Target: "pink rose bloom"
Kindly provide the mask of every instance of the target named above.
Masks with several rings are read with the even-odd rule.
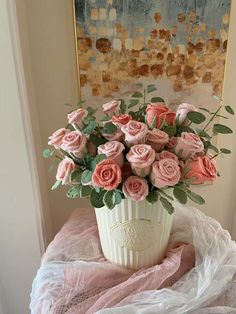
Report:
[[[121,123],[116,122],[112,122],[112,124],[114,124],[117,128],[117,132],[113,134],[106,134],[104,133],[102,134],[104,138],[110,141],[120,141],[124,139],[124,134],[121,129],[122,125]]]
[[[181,124],[188,122],[187,116],[188,112],[197,111],[198,111],[195,106],[192,105],[187,103],[183,103],[179,105],[176,112],[176,117],[178,120],[180,125]]]
[[[48,145],[53,145],[56,149],[60,149],[60,148],[63,138],[67,132],[68,131],[64,128],[61,128],[59,129],[52,134],[49,138]]]
[[[125,148],[123,144],[117,141],[111,141],[99,146],[98,147],[98,154],[105,154],[107,158],[109,158],[116,162],[120,167],[122,167],[124,163],[124,157],[123,153],[122,153]]]
[[[179,163],[178,157],[173,153],[165,150],[161,151],[163,152],[157,153],[156,154],[156,160],[158,161],[162,159],[172,159],[178,163]]]
[[[126,198],[127,198],[131,199],[135,201],[141,201],[145,199],[149,192],[148,185],[146,179],[138,177],[139,176],[131,176],[124,182],[122,190]]]
[[[126,142],[129,146],[138,144],[143,143],[145,143],[147,133],[148,129],[146,125],[146,124],[134,120],[130,120],[127,124],[122,126],[121,129],[122,131],[125,135],[125,140]]]
[[[114,101],[111,101],[107,103],[103,104],[103,111],[104,113],[109,115],[110,116],[114,114],[115,112],[119,110],[120,106],[120,104],[121,102],[116,100],[112,100]]]
[[[67,115],[68,119],[68,123],[73,125],[74,124],[75,124],[80,128],[84,127],[83,126],[83,121],[85,117],[86,117],[88,113],[87,110],[83,109],[84,108],[80,108],[72,112]]]
[[[175,160],[166,158],[168,159],[162,159],[159,161],[155,161],[152,166],[152,170],[150,176],[151,181],[154,186],[158,188],[162,188],[168,186],[172,186],[176,185],[179,181],[181,177],[181,175],[180,168],[178,164]]]
[[[214,159],[210,159],[210,156],[206,155],[202,156],[199,156],[188,162],[187,163],[187,168],[192,168],[183,176],[187,179],[193,179],[192,185],[193,184],[200,184],[206,182],[212,182],[216,180],[217,176],[216,164]]]
[[[160,128],[163,121],[164,123],[171,125],[175,125],[175,112],[173,112],[163,103],[151,103],[147,106],[146,113],[146,119],[148,126],[152,126],[154,119],[156,119],[156,125],[153,127]]]
[[[127,124],[131,119],[132,121],[132,116],[128,114],[120,114],[118,115],[113,115],[111,119],[112,122],[117,122],[123,125]]]
[[[180,137],[177,138],[177,143],[175,147],[175,153],[180,157],[185,159],[186,158],[195,154],[195,153],[199,153],[203,151],[204,150],[204,146],[199,136],[193,133],[183,132]]]
[[[151,146],[146,144],[140,144],[132,146],[130,150],[126,156],[127,160],[130,162],[133,172],[139,176],[143,177],[147,176],[150,172],[151,170],[151,166],[155,159],[155,152]]]
[[[63,139],[61,146],[62,149],[69,153],[73,153],[76,157],[81,158],[82,158],[87,151],[87,147],[86,146],[87,140],[85,135],[81,132],[77,130],[78,131],[73,131],[66,134]]]
[[[60,163],[57,170],[56,179],[57,181],[61,181],[63,185],[67,184],[70,180],[70,175],[75,168],[75,164],[74,164],[73,160],[67,157],[65,157]]]
[[[117,187],[121,182],[122,181],[121,170],[118,164],[111,159],[106,159],[97,164],[92,176],[92,184],[95,186],[102,188],[106,190],[113,190],[117,188]]]
[[[175,147],[177,143],[177,137],[173,137],[175,136],[171,137],[169,141],[166,145],[170,150],[174,150]]]
[[[146,137],[146,144],[150,145],[156,152],[161,151],[159,150],[163,149],[164,145],[169,142],[169,135],[165,132],[155,128],[153,130],[149,130]]]

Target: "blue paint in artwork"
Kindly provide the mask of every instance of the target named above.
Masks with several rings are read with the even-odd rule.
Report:
[[[196,13],[197,17],[194,22],[196,24],[206,23],[206,32],[193,34],[192,39],[193,42],[197,37],[208,38],[208,30],[214,30],[216,34],[216,38],[220,36],[220,29],[228,29],[228,25],[222,24],[222,17],[230,12],[231,0],[146,0],[113,0],[112,5],[107,4],[107,0],[98,0],[94,1],[90,0],[75,0],[76,8],[76,15],[77,23],[84,26],[85,34],[89,35],[88,26],[91,25],[98,27],[102,26],[107,27],[112,27],[114,24],[119,23],[128,30],[130,38],[133,38],[137,35],[136,32],[137,27],[144,27],[144,36],[149,36],[151,29],[159,29],[164,28],[169,29],[173,26],[177,26],[178,29],[176,37],[171,38],[177,44],[186,44],[187,40],[187,36],[183,26],[187,23],[178,23],[178,14],[183,13],[187,15],[193,11]],[[90,14],[92,8],[100,8],[104,6],[108,10],[111,8],[115,8],[117,12],[117,17],[116,21],[112,22],[107,19],[103,21],[92,21]],[[161,21],[157,24],[154,19],[155,12],[160,12],[162,17]]]

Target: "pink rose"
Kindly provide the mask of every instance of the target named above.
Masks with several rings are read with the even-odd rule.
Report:
[[[66,134],[63,139],[62,141],[61,148],[64,150],[69,153],[73,153],[76,157],[81,158],[82,158],[87,151],[87,147],[86,146],[87,140],[85,135],[81,132],[77,130],[78,131],[73,131]]]
[[[165,150],[161,151],[163,152],[157,153],[156,154],[156,160],[158,161],[162,159],[172,159],[178,163],[179,163],[178,157],[173,153]]]
[[[98,154],[105,154],[107,158],[109,158],[116,162],[120,167],[122,167],[124,163],[124,157],[123,153],[122,153],[125,148],[123,144],[117,141],[111,141],[99,146],[98,147]]]
[[[175,160],[167,158],[168,159],[162,159],[153,163],[150,178],[153,185],[158,188],[162,188],[168,186],[172,186],[176,185],[179,181],[181,177],[181,175],[180,168],[178,164]]]
[[[163,103],[151,103],[147,106],[146,113],[146,119],[147,123],[149,126],[153,126],[153,122],[156,121],[154,127],[159,128],[162,124],[164,122],[167,124],[171,125],[175,125],[175,112],[173,112]]]
[[[212,182],[216,180],[217,176],[216,164],[214,159],[210,159],[210,156],[205,155],[203,156],[199,156],[188,162],[187,163],[186,167],[191,169],[183,176],[187,179],[193,179],[192,185],[193,184],[200,184],[206,182]]]
[[[197,111],[198,111],[195,106],[192,105],[187,103],[183,103],[179,105],[176,112],[176,119],[178,119],[179,124],[182,124],[188,122],[187,116],[188,112]]]
[[[150,145],[156,152],[161,151],[159,150],[163,149],[164,145],[169,142],[169,135],[165,132],[155,128],[153,130],[149,130],[146,137],[146,144]]]
[[[87,116],[88,112],[88,111],[82,108],[80,108],[72,112],[67,115],[68,119],[68,123],[73,125],[74,124],[75,124],[80,128],[84,127],[83,126],[83,121],[86,116]]]
[[[92,176],[92,184],[95,186],[102,188],[106,190],[112,190],[117,188],[117,187],[121,182],[122,178],[121,174],[121,170],[118,164],[111,159],[106,159],[97,164]]]
[[[121,129],[122,131],[125,135],[125,140],[128,145],[134,145],[142,143],[145,143],[147,133],[148,129],[146,125],[146,124],[134,120],[130,120],[127,124],[122,126]]]
[[[150,172],[151,170],[151,166],[155,159],[155,152],[150,145],[143,144],[140,144],[132,146],[130,150],[126,156],[127,160],[130,162],[133,172],[139,176],[143,177],[147,176]]]
[[[70,180],[70,175],[75,168],[75,164],[74,164],[73,160],[67,157],[65,157],[60,163],[57,170],[56,179],[57,181],[61,181],[63,185],[67,184]]]
[[[135,201],[141,201],[145,199],[149,192],[148,185],[146,179],[138,177],[139,176],[131,176],[124,182],[122,190],[126,198],[127,198],[131,199]]]
[[[61,128],[59,129],[52,134],[49,138],[48,145],[53,145],[56,149],[60,149],[60,148],[63,138],[67,132],[68,131],[64,128]]]
[[[110,141],[120,141],[124,139],[124,134],[121,129],[122,125],[121,123],[116,122],[112,122],[112,124],[113,124],[117,127],[117,131],[115,133],[111,134],[106,134],[104,133],[102,134],[104,138]]]
[[[175,136],[171,137],[169,141],[166,145],[170,150],[174,150],[175,147],[177,143],[177,137],[173,137]]]
[[[107,103],[103,104],[103,111],[104,113],[109,115],[110,116],[114,114],[118,109],[119,111],[120,105],[121,102],[116,100],[112,100],[114,101],[111,101]]]
[[[186,158],[193,155],[193,154],[202,152],[204,150],[204,146],[199,136],[193,133],[183,132],[180,137],[177,138],[177,143],[175,147],[175,153],[181,158]]]
[[[112,122],[117,122],[123,125],[127,124],[131,119],[132,121],[132,116],[128,114],[120,114],[118,115],[113,115],[111,119]]]

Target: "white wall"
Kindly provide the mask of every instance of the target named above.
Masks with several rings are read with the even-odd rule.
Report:
[[[37,189],[36,166],[33,155],[31,134],[28,117],[27,100],[24,87],[24,80],[22,74],[20,53],[18,42],[14,4],[13,0],[0,0],[0,7],[0,117],[1,150],[0,159],[0,269],[0,310],[5,314],[24,314],[29,313],[29,296],[31,289],[31,284],[39,264],[43,247],[43,235],[40,222],[41,218],[39,193]]]
[[[25,17],[28,29],[32,66],[32,70],[36,96],[37,112],[41,136],[41,149],[46,146],[47,138],[51,132],[65,124],[65,115],[68,110],[64,103],[75,103],[77,99],[76,64],[74,50],[74,38],[72,18],[72,1],[64,0],[22,0],[18,2],[18,6],[26,5],[26,13]],[[205,207],[200,207],[209,215],[217,219],[227,229],[232,230],[232,222],[235,209],[235,196],[234,187],[236,182],[235,175],[234,166],[236,154],[235,152],[236,144],[233,140],[233,136],[227,136],[222,139],[224,146],[228,147],[234,152],[231,156],[218,160],[219,169],[221,173],[221,177],[215,185],[205,187],[197,188],[198,192],[206,197],[207,203]],[[73,200],[67,199],[63,190],[60,189],[53,192],[49,191],[48,194],[50,204],[51,214],[54,232],[58,230],[75,207],[89,206],[88,202],[81,200]],[[228,59],[226,70],[224,96],[225,101],[230,103],[235,107],[236,91],[234,85],[236,74],[233,70],[236,51],[236,44],[232,41],[236,27],[236,1],[232,0],[232,14],[230,27],[231,31],[231,41],[229,42]],[[48,165],[48,161],[44,161],[46,178],[49,189],[54,181],[54,173],[48,174],[46,168]],[[230,122],[231,126],[235,131],[235,121],[233,118]]]

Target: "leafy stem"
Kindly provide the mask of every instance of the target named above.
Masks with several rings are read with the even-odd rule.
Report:
[[[216,116],[222,107],[222,104],[212,116],[210,120],[208,122],[202,131],[205,131],[206,129]]]

